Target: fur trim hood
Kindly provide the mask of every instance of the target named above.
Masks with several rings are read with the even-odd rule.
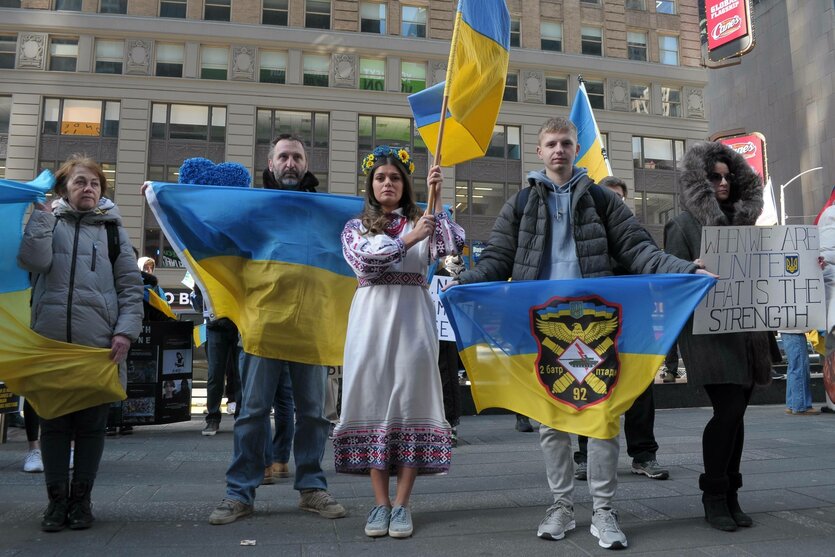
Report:
[[[702,226],[741,225],[754,225],[763,208],[763,195],[762,180],[739,153],[719,142],[701,142],[692,146],[685,155],[682,164],[682,173],[679,178],[680,203],[682,210],[689,212]],[[715,196],[714,189],[707,176],[717,162],[727,162],[730,173],[736,177],[731,185],[730,199],[724,204],[720,206]]]

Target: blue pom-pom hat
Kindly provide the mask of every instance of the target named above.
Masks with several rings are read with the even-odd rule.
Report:
[[[227,162],[216,164],[207,158],[197,157],[184,160],[179,170],[178,183],[185,184],[242,187],[250,187],[252,180],[250,172],[240,163],[232,162]]]

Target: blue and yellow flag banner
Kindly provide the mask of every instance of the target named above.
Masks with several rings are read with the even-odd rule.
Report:
[[[456,335],[458,349],[472,384],[472,394],[477,409],[500,407],[528,416],[555,429],[602,439],[612,438],[619,433],[619,418],[647,388],[693,310],[716,281],[712,278],[700,275],[643,275],[592,279],[487,283],[453,287],[440,295]]]
[[[150,206],[167,238],[202,290],[213,319],[227,317],[236,324],[242,336],[244,350],[253,355],[310,364],[336,366],[342,363],[349,308],[357,285],[356,276],[342,256],[340,237],[345,223],[360,214],[363,204],[361,198],[327,194],[230,187],[154,183],[145,191]]]
[[[52,188],[55,179],[50,172],[43,172],[34,182],[24,183],[0,179],[0,379],[11,391],[28,399],[39,416],[49,419],[97,405],[124,399],[126,395],[119,381],[116,365],[109,360],[109,349],[93,348],[55,341],[38,335],[30,329],[30,293],[28,273],[17,265],[17,256],[22,238],[23,216],[33,201],[44,201],[44,194]]]
[[[589,177],[597,183],[604,178],[612,175],[611,169],[599,129],[598,129],[584,84],[582,80],[573,103],[569,118],[578,130],[578,143],[581,148],[574,165],[587,169]]]
[[[408,97],[418,130],[426,145],[435,156],[443,99],[445,94],[449,96],[443,141],[440,156],[443,165],[450,166],[483,156],[489,146],[503,98],[509,58],[510,17],[505,0],[459,0],[447,72],[446,81]]]
[[[143,291],[144,302],[148,304],[155,309],[159,311],[166,316],[176,321],[177,317],[166,300],[162,298],[154,291],[146,287]]]

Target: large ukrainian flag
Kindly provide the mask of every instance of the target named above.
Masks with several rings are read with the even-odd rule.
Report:
[[[592,279],[488,283],[458,286],[440,294],[455,332],[459,351],[472,384],[473,399],[479,411],[491,407],[501,407],[528,416],[555,429],[602,439],[612,438],[619,433],[619,418],[648,386],[692,311],[715,282],[713,278],[700,275],[643,275]]]
[[[509,55],[510,17],[504,0],[459,0],[447,72],[446,81],[408,97],[419,133],[430,150],[437,158],[439,153],[434,153],[437,141],[444,95],[448,95],[448,108],[440,157],[443,165],[450,166],[483,156],[489,146],[502,101],[506,79]]]
[[[0,378],[11,391],[28,399],[39,416],[49,419],[97,405],[124,399],[126,395],[119,381],[116,366],[109,358],[109,349],[94,348],[60,342],[43,337],[30,330],[30,285],[28,273],[17,265],[17,256],[22,238],[23,216],[33,201],[44,201],[44,194],[53,187],[55,178],[46,170],[34,182],[23,183],[0,179]]]
[[[146,197],[163,231],[201,289],[215,318],[227,317],[239,327],[245,351],[255,355],[310,364],[336,366],[342,363],[349,308],[357,285],[356,277],[342,255],[340,238],[345,222],[361,213],[363,202],[361,198],[326,194],[229,187],[153,183],[146,191]]]
[[[574,165],[587,169],[589,177],[597,183],[604,178],[612,175],[612,173],[599,130],[596,123],[584,83],[581,81],[573,103],[569,118],[578,130],[578,143],[581,148]]]

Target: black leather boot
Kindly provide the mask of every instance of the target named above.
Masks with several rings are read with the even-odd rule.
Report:
[[[48,484],[47,488],[49,503],[41,522],[41,530],[45,532],[57,532],[63,530],[67,524],[68,502],[68,491],[67,484],[63,482],[62,483]]]
[[[729,489],[727,493],[727,502],[729,511],[735,523],[741,527],[749,527],[753,526],[753,519],[741,510],[738,500],[738,489],[742,487],[742,475],[738,474],[729,474]]]
[[[67,516],[70,529],[78,530],[90,528],[94,520],[92,513],[91,492],[93,483],[89,482],[73,480],[71,484],[71,489],[69,501],[69,507]]]
[[[730,513],[727,500],[727,492],[729,487],[727,478],[709,478],[702,474],[699,479],[700,488],[704,492],[702,498],[705,514],[705,519],[713,528],[724,531],[736,531],[737,525]]]

